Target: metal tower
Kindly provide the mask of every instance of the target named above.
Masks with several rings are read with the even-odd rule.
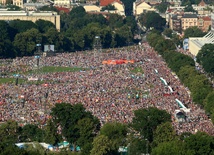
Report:
[[[93,47],[95,52],[96,51],[101,52],[102,50],[102,46],[100,36],[95,36]]]

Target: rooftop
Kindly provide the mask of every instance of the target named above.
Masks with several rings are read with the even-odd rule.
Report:
[[[113,2],[117,2],[121,4],[124,4],[119,0],[100,0],[100,6],[106,6],[113,3]]]
[[[181,17],[184,18],[198,18],[197,15],[198,14],[185,14]]]
[[[207,4],[203,1],[205,0],[201,0],[201,2],[197,5],[200,6],[206,6]]]

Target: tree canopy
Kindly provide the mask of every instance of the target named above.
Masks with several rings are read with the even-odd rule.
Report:
[[[142,13],[139,18],[139,20],[141,24],[142,25],[143,25],[148,29],[153,28],[159,30],[161,30],[161,32],[166,24],[166,20],[163,18],[157,13],[152,11],[153,12]]]
[[[151,108],[145,109],[141,109],[134,111],[134,117],[132,122],[131,125],[133,128],[135,130],[140,133],[140,134],[143,138],[148,140],[150,142],[154,141],[153,140],[153,134],[155,131],[158,125],[165,122],[171,121],[171,116],[166,111],[157,109],[158,108],[149,107]]]
[[[214,45],[212,44],[205,44],[201,49],[197,55],[197,57],[196,55],[197,61],[201,66],[202,64],[203,68],[206,72],[212,74],[210,75],[214,75],[214,51],[213,53],[214,49]]]
[[[184,38],[195,37],[202,37],[207,33],[205,33],[200,29],[196,26],[191,27],[187,28],[184,32]]]
[[[78,143],[81,147],[85,148],[84,147],[88,144],[84,144],[88,141],[93,140],[93,138],[99,129],[100,124],[98,119],[94,117],[91,113],[86,111],[82,104],[77,104],[73,105],[65,103],[60,103],[62,104],[56,104],[56,105],[52,110],[51,114],[56,127],[59,126],[62,128],[62,134],[67,140],[69,142],[74,145],[74,149]],[[83,124],[85,123],[89,124],[86,128]],[[83,141],[85,140],[86,142]]]

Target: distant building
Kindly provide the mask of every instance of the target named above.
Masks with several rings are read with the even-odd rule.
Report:
[[[69,8],[61,7],[55,6],[55,7],[59,12],[60,13],[67,13],[68,14],[69,13],[71,9]]]
[[[125,16],[125,7],[123,3],[119,1],[115,1],[110,4],[116,8],[116,13],[122,16]]]
[[[85,5],[83,6],[86,12],[100,12],[101,8],[99,6],[93,5]]]
[[[167,2],[174,6],[180,6],[181,4],[181,0],[165,0],[165,2]]]
[[[37,3],[24,3],[23,8],[27,11],[36,11],[40,8],[46,6],[50,5],[49,4]]]
[[[117,13],[117,14],[125,16],[125,7],[123,3],[119,0],[100,0],[100,6],[101,8],[106,6],[111,5],[115,7],[116,9],[117,10],[108,11],[111,13]]]
[[[198,22],[198,28],[200,28],[203,32],[207,32],[209,29],[211,25],[211,17],[207,16],[203,16],[205,17],[199,17]]]
[[[6,5],[6,0],[0,0],[0,4],[2,5]]]
[[[181,17],[182,31],[183,31],[190,27],[197,26],[198,26],[198,19],[197,14],[185,14]]]
[[[53,23],[56,27],[57,30],[60,31],[60,15],[59,15],[55,12],[48,11],[36,12],[17,11],[0,11],[0,20],[8,21],[15,20],[20,19],[18,20],[23,20],[35,22],[40,19],[49,21]]]
[[[147,3],[152,4],[157,4],[162,2],[162,0],[143,0]]]
[[[182,30],[181,19],[182,16],[175,14],[177,15],[173,15],[170,19],[169,25],[170,29],[171,29],[179,33],[181,33]]]
[[[54,0],[54,6],[62,7],[66,8],[70,8],[71,6],[71,1],[69,0]]]
[[[109,5],[113,3],[113,2],[117,2],[122,4],[123,3],[119,0],[100,0],[100,7],[108,6]]]
[[[143,13],[145,13],[149,11],[155,11],[155,8],[150,5],[146,2],[142,1],[137,1],[133,3],[133,14],[134,16],[138,16]]]
[[[17,6],[21,8],[23,8],[24,0],[13,0],[13,5]]]

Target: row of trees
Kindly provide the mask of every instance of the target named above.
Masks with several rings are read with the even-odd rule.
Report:
[[[176,48],[172,40],[168,39],[164,39],[164,38],[161,34],[157,32],[153,32],[148,35],[147,39],[150,44],[165,60],[172,71],[176,73],[184,85],[188,87],[191,93],[192,98],[194,102],[200,105],[206,109],[206,112],[210,114],[213,109],[212,101],[213,97],[213,90],[211,82],[210,82],[204,74],[200,74],[195,68],[195,64],[194,60],[190,57],[186,55],[180,53],[176,51],[175,52]],[[212,113],[212,119],[214,122],[214,116]],[[203,58],[201,58],[197,60],[199,61]]]
[[[155,108],[141,109],[134,111],[134,116],[133,121],[128,125],[115,122],[107,123],[101,127],[98,119],[89,112],[88,113],[81,104],[74,105],[63,103],[61,104],[57,104],[52,110],[51,116],[44,128],[40,128],[36,125],[29,124],[22,127],[18,126],[17,122],[11,121],[4,123],[0,126],[0,136],[1,140],[0,145],[0,155],[12,154],[21,155],[31,155],[56,154],[53,152],[46,152],[40,147],[33,148],[28,145],[25,149],[20,149],[14,146],[14,143],[19,142],[31,142],[35,141],[40,142],[44,142],[55,145],[63,140],[66,140],[75,147],[80,145],[81,151],[75,154],[90,155],[115,155],[120,154],[117,149],[121,146],[128,146],[128,154],[132,155],[150,153],[153,155],[178,154],[176,155],[189,154],[201,154],[208,155],[214,153],[213,144],[214,146],[214,138],[204,133],[198,132],[197,134],[193,135],[189,133],[185,133],[179,136],[175,132],[171,124],[171,116],[165,111]],[[71,154],[71,151],[63,151],[57,154]],[[59,134],[59,127],[61,131]]]
[[[213,61],[214,63],[214,52],[213,54],[214,49],[214,45],[212,44],[205,44],[199,52],[196,57],[197,62],[202,66],[205,71],[205,72],[209,74],[209,76],[213,77],[214,75],[214,66]]]
[[[162,18],[159,14],[153,11],[149,12],[151,11],[144,13],[143,13],[140,15],[138,19],[141,25],[145,27],[147,28],[145,29],[149,29],[153,28],[160,31],[163,31],[166,25],[166,19]]]
[[[95,36],[100,36],[103,48],[118,47],[127,45],[131,42],[133,42],[133,36],[137,28],[136,23],[134,17],[130,16],[125,18],[116,14],[110,14],[106,19],[103,15],[87,14],[83,7],[77,7],[72,9],[69,14],[65,13],[61,15],[61,32],[58,32],[53,24],[49,21],[39,20],[34,23],[30,21],[24,21],[16,20],[7,22],[5,21],[0,21],[0,30],[1,34],[0,41],[0,57],[5,58],[5,57],[26,56],[32,55],[36,50],[36,44],[40,44],[44,45],[51,44],[55,45],[55,49],[60,52],[62,51],[65,52],[88,49],[92,49]]]

